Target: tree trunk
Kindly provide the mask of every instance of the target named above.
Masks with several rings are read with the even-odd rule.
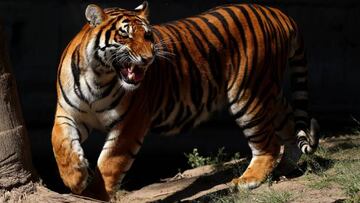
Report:
[[[23,185],[36,178],[35,172],[32,166],[29,142],[23,120],[18,96],[16,83],[10,66],[8,53],[6,47],[6,43],[2,27],[0,27],[0,120],[0,188],[9,190],[20,185]]]

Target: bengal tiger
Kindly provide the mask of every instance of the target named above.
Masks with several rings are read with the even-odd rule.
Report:
[[[174,134],[187,130],[205,120],[213,112],[223,108],[227,109],[242,130],[252,151],[252,159],[242,176],[234,179],[233,183],[242,187],[253,188],[259,186],[275,168],[280,152],[280,146],[285,145],[286,158],[296,162],[302,153],[308,154],[315,152],[318,142],[318,126],[315,119],[310,119],[308,113],[308,72],[303,41],[298,28],[294,21],[277,9],[254,4],[236,4],[220,6],[196,16],[158,25],[150,25],[148,18],[149,12],[148,3],[145,2],[133,10],[114,8],[103,9],[93,4],[86,7],[85,15],[88,22],[64,50],[57,73],[57,106],[52,135],[52,144],[59,171],[64,184],[77,194],[83,194],[90,190],[96,198],[107,200],[114,194],[121,180],[129,169],[136,155],[143,143],[144,137],[149,131]],[[81,145],[94,128],[107,133],[107,137],[98,159],[94,176],[91,182],[88,167],[88,163]],[[292,92],[292,105],[289,104],[283,95],[282,86],[287,65],[291,74]]]

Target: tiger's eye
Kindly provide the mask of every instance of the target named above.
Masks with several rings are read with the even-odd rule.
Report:
[[[120,30],[119,31],[118,33],[124,38],[128,38],[129,37],[128,33]]]

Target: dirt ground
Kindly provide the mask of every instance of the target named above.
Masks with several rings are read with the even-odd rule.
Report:
[[[249,191],[239,191],[234,189],[230,182],[233,178],[239,176],[248,163],[247,159],[235,160],[218,165],[209,165],[203,166],[182,172],[171,178],[165,179],[158,183],[152,184],[135,191],[118,191],[115,202],[125,203],[150,202],[248,202],[270,203],[293,202],[299,203],[308,202],[324,203],[341,202],[347,203],[354,202],[360,202],[360,174],[359,170],[360,166],[360,132],[352,134],[339,134],[321,140],[319,148],[315,155],[303,158],[300,163],[300,167],[292,177],[274,177],[262,184],[259,188]],[[26,188],[2,193],[0,189],[0,202],[100,202],[95,200],[81,197],[69,194],[59,194],[48,190],[39,184]]]
[[[298,174],[294,173],[294,177],[279,177],[266,182],[256,189],[249,192],[246,199],[237,198],[237,193],[229,182],[235,177],[236,171],[240,166],[244,167],[248,163],[245,159],[229,162],[220,167],[215,167],[210,165],[188,170],[172,178],[167,179],[162,182],[150,185],[136,191],[128,192],[122,191],[118,193],[116,202],[222,202],[264,202],[257,199],[258,196],[265,192],[290,194],[288,199],[272,200],[270,196],[265,202],[316,202],[322,203],[339,202],[357,202],[359,198],[350,197],[345,191],[344,186],[340,185],[335,181],[331,181],[329,177],[337,177],[337,172],[334,166],[342,161],[360,163],[360,134],[346,135],[338,135],[329,137],[320,141],[320,148],[314,157],[309,160],[305,159],[301,162]]]

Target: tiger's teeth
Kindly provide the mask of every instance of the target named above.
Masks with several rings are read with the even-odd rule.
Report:
[[[129,72],[132,73],[134,71],[135,65],[133,65],[129,68]]]
[[[133,80],[135,79],[135,73],[131,72],[129,72],[128,77],[128,79]]]

